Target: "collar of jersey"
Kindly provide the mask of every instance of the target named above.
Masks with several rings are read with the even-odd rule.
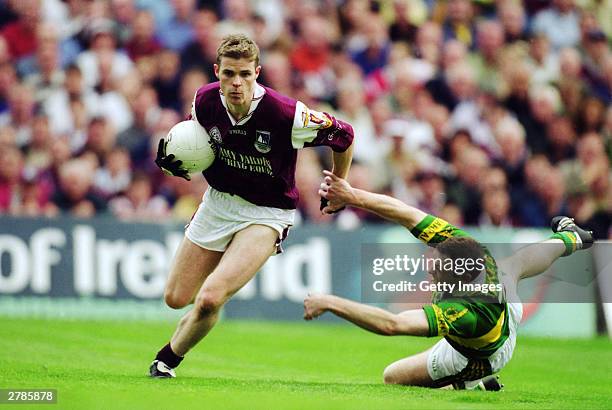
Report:
[[[225,97],[220,88],[219,91],[221,101],[226,110],[226,112],[233,126],[245,124],[250,118],[265,94],[266,93],[265,88],[257,83],[255,83],[255,87],[254,94],[248,113],[243,117],[237,121],[233,117],[229,112]]]

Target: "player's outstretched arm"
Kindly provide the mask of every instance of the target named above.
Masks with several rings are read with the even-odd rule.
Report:
[[[378,194],[354,188],[345,180],[329,171],[324,170],[325,179],[320,188],[319,193],[321,197],[326,198],[335,209],[348,205],[364,209],[411,229],[426,217],[426,213],[399,200],[386,195]],[[323,212],[326,212],[327,208],[323,208]]]
[[[427,336],[429,333],[429,327],[427,318],[423,310],[419,309],[406,311],[399,314],[394,314],[382,309],[370,306],[332,295],[313,294],[308,296],[304,302],[304,320],[311,320],[328,311],[355,324],[360,327],[371,332],[387,336],[400,335]]]

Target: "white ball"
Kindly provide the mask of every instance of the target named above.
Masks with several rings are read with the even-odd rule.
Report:
[[[174,154],[175,158],[182,161],[182,168],[186,170],[190,173],[196,173],[206,170],[213,162],[215,158],[215,154],[210,142],[210,137],[204,128],[196,120],[187,120],[179,123],[172,127],[167,136],[166,155]]]

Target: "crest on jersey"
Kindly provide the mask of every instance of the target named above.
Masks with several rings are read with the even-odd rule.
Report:
[[[268,153],[271,149],[271,136],[269,131],[265,131],[257,130],[256,132],[256,136],[254,145],[257,150],[261,153]]]
[[[322,113],[320,113],[311,111],[309,114],[309,120],[310,122],[319,126],[319,128],[323,129],[331,127],[334,124],[328,114]]]
[[[215,143],[220,144],[222,144],[222,138],[219,129],[215,126],[210,129],[209,134]]]

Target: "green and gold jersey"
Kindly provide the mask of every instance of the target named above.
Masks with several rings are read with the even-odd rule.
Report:
[[[491,290],[485,293],[480,292],[476,293],[459,292],[434,294],[432,304],[423,307],[429,323],[429,336],[444,336],[451,346],[468,358],[486,358],[496,351],[506,340],[509,336],[509,328],[507,306],[504,298],[503,291]],[[443,219],[428,215],[410,231],[415,237],[429,245],[434,245],[452,237],[470,237],[468,233],[454,226]],[[497,264],[487,248],[483,246],[485,254],[485,268],[484,283],[498,285],[499,281]]]

